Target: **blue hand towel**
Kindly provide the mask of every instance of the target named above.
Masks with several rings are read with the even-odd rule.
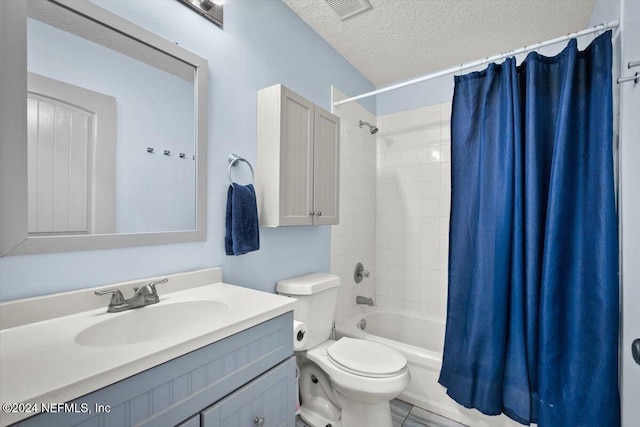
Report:
[[[257,207],[255,190],[252,184],[244,186],[235,183],[229,186],[227,195],[226,218],[226,222],[225,251],[227,255],[240,255],[259,249],[259,231]]]

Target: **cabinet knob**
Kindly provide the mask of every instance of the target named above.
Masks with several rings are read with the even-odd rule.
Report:
[[[323,214],[321,213],[323,212],[319,211],[315,214],[318,218],[319,217]]]
[[[263,427],[264,425],[265,419],[262,417],[255,417],[254,420],[254,424],[258,427]]]

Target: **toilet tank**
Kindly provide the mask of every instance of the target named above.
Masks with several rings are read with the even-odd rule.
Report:
[[[338,276],[322,273],[315,273],[307,275],[278,281],[276,288],[277,293],[286,296],[292,297],[297,299],[294,309],[294,320],[306,323],[308,330],[308,336],[305,346],[300,350],[308,350],[329,339],[333,321],[338,288],[340,281]]]

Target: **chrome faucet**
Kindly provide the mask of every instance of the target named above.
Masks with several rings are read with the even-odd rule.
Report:
[[[112,295],[107,311],[113,313],[146,306],[147,305],[158,303],[159,299],[155,285],[168,282],[168,278],[163,279],[158,281],[154,281],[139,288],[134,286],[134,296],[128,299],[124,299],[122,292],[118,289],[110,289],[98,291],[94,291],[96,295],[105,295],[111,293]]]
[[[357,296],[356,299],[356,304],[361,304],[365,305],[374,306],[374,302],[372,298],[368,298],[363,296]]]

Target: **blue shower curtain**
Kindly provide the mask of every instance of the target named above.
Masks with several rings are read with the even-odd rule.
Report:
[[[606,33],[595,39],[585,51],[578,51],[575,39],[555,58],[530,53],[519,67],[511,57],[501,64],[491,64],[486,70],[456,77],[451,122],[452,177],[447,324],[443,360],[439,381],[456,402],[490,415],[503,413],[523,424],[537,422],[540,427],[619,427],[618,363],[618,248],[613,176],[612,125],[611,32]]]

